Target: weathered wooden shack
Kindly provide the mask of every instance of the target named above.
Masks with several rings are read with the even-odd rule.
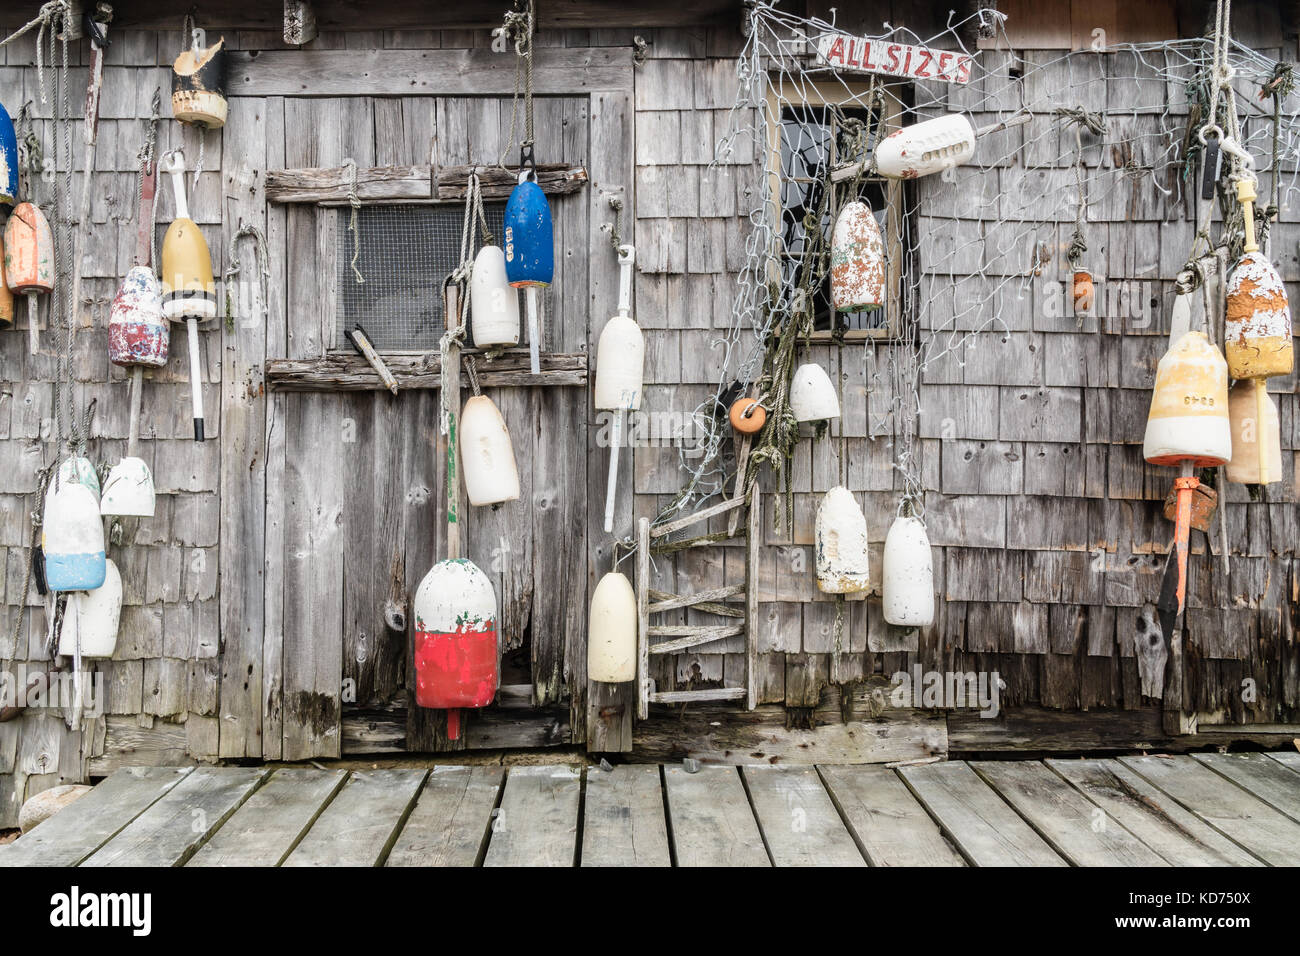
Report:
[[[86,455],[108,465],[123,456],[129,429],[128,373],[107,361],[108,307],[133,257],[139,158],[155,89],[163,89],[156,155],[181,146],[194,179],[189,208],[211,249],[220,313],[199,330],[208,440],[192,440],[188,340],[175,325],[168,366],[145,372],[139,446],[157,487],[156,514],[123,522],[111,546],[125,594],[114,657],[82,663],[104,704],[78,725],[64,707],[30,706],[0,725],[0,828],[35,791],[133,765],[571,746],[647,759],[865,762],[1006,751],[1075,752],[1281,741],[1300,730],[1296,481],[1300,432],[1293,375],[1269,382],[1281,414],[1284,480],[1259,489],[1221,488],[1225,524],[1192,538],[1187,612],[1169,641],[1154,614],[1173,528],[1161,513],[1172,472],[1144,463],[1141,449],[1155,366],[1168,343],[1174,284],[1201,225],[1178,150],[1193,104],[1149,43],[1204,36],[1213,5],[1182,0],[1141,6],[997,3],[1007,19],[1001,37],[951,33],[948,3],[794,3],[793,14],[831,18],[847,34],[880,35],[884,23],[944,48],[967,42],[980,68],[974,82],[950,86],[946,107],[990,123],[1027,108],[1033,121],[995,134],[1001,146],[948,176],[881,188],[882,202],[909,190],[891,275],[918,294],[890,302],[925,333],[970,306],[953,301],[963,275],[1066,279],[1075,174],[1074,130],[1053,133],[1057,108],[1105,113],[1109,133],[1080,141],[1083,166],[1117,184],[1088,205],[1088,259],[1099,285],[1136,298],[1078,321],[1003,283],[955,349],[915,371],[920,414],[891,417],[880,377],[901,326],[815,334],[800,354],[831,372],[844,408],[825,436],[801,439],[788,466],[791,496],[770,468],[757,479],[761,512],[723,511],[698,528],[658,533],[694,508],[663,516],[688,480],[697,410],[736,377],[733,307],[774,139],[728,132],[765,130],[763,106],[746,101],[737,60],[747,48],[751,4],[537,0],[532,65],[537,157],[555,221],[555,280],[545,296],[541,372],[529,371],[527,349],[475,358],[477,384],[510,424],[522,496],[497,508],[462,508],[461,549],[495,585],[503,646],[501,692],[451,741],[442,714],[413,706],[410,594],[447,545],[446,461],[438,446],[442,282],[457,263],[469,174],[481,172],[488,228],[497,229],[521,139],[518,57],[494,36],[504,4],[285,3],[310,15],[290,45],[279,4],[210,0],[199,12],[209,42],[224,38],[229,119],[207,132],[171,120],[171,63],[186,45],[180,16],[151,4],[120,0],[110,22],[70,373],[78,408],[95,399]],[[0,336],[1,663],[13,688],[48,670],[46,599],[25,587],[39,470],[57,458],[58,345],[42,301],[43,342],[31,353],[24,312]],[[881,547],[903,490],[896,455],[905,443],[920,475],[938,599],[934,625],[909,632],[884,624],[877,592],[842,604],[816,590],[813,518],[822,493],[844,482],[864,507],[877,582]],[[596,342],[617,301],[618,264],[611,239],[637,247],[634,314],[646,337],[644,416],[625,452],[613,534],[603,532],[608,422],[591,404]],[[643,641],[679,640],[679,651],[647,653],[648,717],[638,719],[640,685],[589,682],[585,630],[592,588],[617,560],[655,610]],[[54,140],[54,64],[38,56],[35,30],[0,50],[0,100],[14,117],[29,102],[32,134],[57,165],[38,190],[64,188]],[[924,697],[890,700],[894,674],[998,674],[998,716]],[[1291,5],[1234,3],[1234,37],[1269,61],[1295,60],[1299,24]],[[1300,205],[1283,191],[1270,248],[1295,299]],[[92,50],[86,37],[72,40],[68,73],[76,171],[82,170],[80,106]],[[391,396],[343,336],[361,315],[401,385]],[[1023,218],[1055,224],[1044,257],[1023,236]],[[637,544],[645,545],[710,531],[718,539],[653,554]],[[1002,215],[1005,196],[1040,196],[1022,219]],[[1294,180],[1294,151],[1259,174],[1263,195],[1276,170]],[[5,14],[5,36],[38,12],[30,3]],[[266,236],[267,276],[261,269],[250,225]],[[1109,49],[1089,50],[1094,28],[1107,31]],[[173,212],[159,199],[158,239]],[[721,460],[735,468],[729,432]],[[1268,101],[1247,122],[1267,123]]]

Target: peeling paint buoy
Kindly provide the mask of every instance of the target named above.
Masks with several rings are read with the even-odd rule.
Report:
[[[910,627],[926,627],[934,623],[934,596],[932,554],[927,532],[921,519],[914,515],[900,514],[893,522],[887,535],[884,549],[882,573],[883,616],[887,623]]]
[[[635,594],[628,578],[620,572],[609,572],[600,579],[593,593],[589,618],[587,672],[589,680],[606,683],[624,683],[635,680],[637,652],[637,625],[638,619]]]
[[[460,426],[460,446],[465,484],[470,504],[476,506],[490,505],[516,500],[520,497],[520,485],[516,462],[508,430],[500,411],[488,396],[479,395],[469,398],[462,411]]]
[[[873,310],[883,305],[885,300],[885,260],[883,240],[880,228],[870,208],[862,201],[853,201],[844,206],[835,222],[831,254],[831,295],[833,308],[838,312],[853,312]]]
[[[815,363],[807,363],[797,368],[791,380],[789,406],[797,422],[825,420],[840,417],[839,398],[826,371]]]
[[[869,563],[866,520],[854,496],[847,488],[837,486],[826,493],[820,502],[815,521],[815,561],[818,588],[824,593],[843,594],[867,590]]]
[[[201,30],[194,30],[192,47],[182,51],[173,63],[172,74],[172,112],[178,121],[208,128],[219,128],[225,125],[228,113],[228,103],[225,97],[225,82],[226,78],[224,44],[224,36],[213,45],[206,47],[200,46]]]
[[[89,485],[76,481],[60,481],[51,485],[51,493],[47,495],[42,518],[41,538],[46,586],[49,591],[78,591],[99,588],[104,582],[106,574],[105,540],[97,493]]]
[[[448,710],[447,725],[450,740],[460,738],[460,708],[481,708],[493,702],[499,683],[499,647],[495,593],[486,575],[472,562],[460,558],[440,561],[426,574],[416,593],[413,604],[415,627],[414,660],[416,675],[415,703],[422,707]]]

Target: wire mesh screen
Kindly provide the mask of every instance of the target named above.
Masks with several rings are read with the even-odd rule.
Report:
[[[459,266],[463,207],[458,205],[383,205],[358,209],[356,241],[349,229],[351,209],[340,209],[337,229],[338,343],[346,344],[345,332],[360,323],[379,350],[434,350],[446,325],[441,294],[445,278]],[[504,204],[485,204],[486,217],[497,242],[501,234]]]

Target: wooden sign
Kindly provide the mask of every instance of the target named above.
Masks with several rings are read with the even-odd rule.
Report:
[[[916,79],[933,79],[962,84],[969,82],[973,58],[967,54],[863,37],[856,37],[844,34],[824,34],[817,41],[817,60],[842,72],[872,73]]]

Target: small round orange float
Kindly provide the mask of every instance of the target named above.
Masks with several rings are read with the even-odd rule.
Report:
[[[753,397],[743,397],[733,402],[729,413],[730,423],[735,430],[743,434],[753,434],[761,430],[766,420],[766,409]]]

